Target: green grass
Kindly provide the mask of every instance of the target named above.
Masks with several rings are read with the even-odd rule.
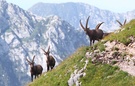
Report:
[[[67,83],[67,82],[70,77],[71,73],[73,73],[75,69],[76,68],[80,69],[84,66],[86,58],[85,57],[85,53],[88,51],[93,51],[93,49],[99,49],[100,51],[104,51],[105,49],[104,42],[99,42],[92,47],[83,47],[79,48],[76,52],[65,60],[51,71],[48,72],[43,74],[42,76],[35,80],[34,81],[34,82],[28,84],[28,86],[68,86]],[[107,64],[99,64],[101,63],[96,64],[92,64],[90,60],[87,66],[87,69],[85,70],[86,76],[81,78],[80,81],[81,82],[82,82],[81,86],[135,86],[135,77],[130,75],[127,73],[122,71],[116,66],[111,66]],[[126,29],[118,33],[113,33],[106,37],[105,38],[104,40],[106,41],[110,41],[117,40],[120,42],[124,43],[126,45],[130,43],[129,37],[131,36],[131,35],[135,37],[135,20],[130,21],[130,23],[126,24],[124,28]],[[117,48],[114,49],[118,50]],[[84,59],[83,60],[83,61],[80,60]],[[125,56],[124,54],[123,56]]]
[[[91,50],[95,50],[99,49],[101,51],[99,52],[105,51],[105,49],[104,42],[99,42],[95,44],[90,48],[94,48]]]
[[[107,64],[98,64],[96,65],[91,63],[91,61],[89,61],[89,63],[86,70],[85,69],[86,75],[86,76],[81,78],[80,81],[82,82],[82,86],[135,86],[135,77],[132,76],[127,73],[122,71],[116,66],[114,66],[114,67]],[[67,82],[70,77],[71,73],[73,73],[75,66],[79,69],[80,69],[84,66],[85,56],[86,51],[87,51],[91,48],[85,47],[81,47],[72,55],[64,61],[61,64],[51,71],[45,74],[47,75],[44,74],[39,78],[35,80],[34,81],[34,82],[29,84],[29,86],[67,86]],[[81,63],[80,61],[83,59],[83,60]]]
[[[88,47],[82,47],[80,48],[71,56],[61,63],[61,64],[51,71],[49,71],[44,77],[44,74],[39,78],[34,81],[34,82],[29,84],[29,86],[67,86],[67,82],[70,77],[71,73],[73,73],[73,72],[75,68],[76,65],[76,68],[80,69],[84,66],[84,62],[79,62],[83,59],[85,59],[84,57],[86,50],[87,52]]]
[[[117,67],[113,67],[109,65],[105,64],[101,65],[102,64],[98,65],[92,65],[92,64],[88,66],[86,71],[85,71],[87,75],[85,77],[81,78],[81,80],[79,81],[83,82],[81,86],[134,86],[135,84],[135,77],[133,77],[129,75],[128,74],[128,73],[118,70],[120,69],[116,66]]]
[[[113,33],[106,37],[105,38],[106,41],[110,40],[111,41],[116,40],[126,45],[127,45],[132,41],[128,38],[131,36],[134,36],[135,38],[135,20],[132,20],[122,28],[125,28],[125,30],[121,31],[118,33]]]

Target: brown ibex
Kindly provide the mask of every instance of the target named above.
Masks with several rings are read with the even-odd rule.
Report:
[[[46,55],[47,59],[46,61],[47,65],[47,71],[49,71],[50,67],[52,70],[55,65],[55,59],[53,58],[54,57],[50,55],[50,50],[49,52],[50,48],[50,45],[47,51],[47,53],[43,48],[42,50],[44,51],[44,55]]]
[[[125,18],[123,25],[119,20],[115,20],[118,22],[120,26],[121,27],[125,25],[126,24],[126,20]]]
[[[35,74],[35,80],[37,76],[38,78],[38,75],[41,75],[43,70],[42,66],[40,65],[34,65],[34,60],[35,56],[34,55],[32,60],[33,61],[31,61],[26,58],[26,59],[30,66],[31,77],[31,81],[33,81],[33,77]]]
[[[98,28],[105,22],[103,22],[98,24],[95,29],[91,30],[90,29],[89,27],[88,29],[88,22],[90,15],[87,19],[86,24],[86,26],[84,27],[81,22],[81,21],[80,19],[80,24],[83,30],[85,31],[86,35],[88,35],[90,40],[90,46],[92,43],[92,41],[94,45],[95,40],[99,40],[98,41],[103,38],[103,34],[104,34],[102,30]]]

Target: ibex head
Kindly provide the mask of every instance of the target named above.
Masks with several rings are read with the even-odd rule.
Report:
[[[82,25],[81,21],[80,19],[80,24],[82,28],[85,32],[88,36],[88,32],[90,31],[90,28],[88,28],[88,23],[90,15],[87,19],[85,27]],[[98,24],[95,28],[95,30],[98,30],[99,28],[104,22],[102,22]]]
[[[81,21],[80,19],[80,24],[82,28],[85,32],[87,34],[89,33],[87,32],[91,29],[89,28],[88,27],[88,22],[90,15],[87,19],[85,27],[82,25]]]
[[[123,25],[119,20],[115,20],[119,23],[120,27],[121,27],[125,25],[127,20],[125,18]]]
[[[44,56],[45,54],[48,58],[49,57],[50,51],[50,46],[49,46],[47,51],[46,52],[43,48],[42,50],[44,51]]]
[[[34,67],[34,62],[35,56],[34,54],[32,61],[31,61],[26,58],[26,59],[29,64],[31,68]]]

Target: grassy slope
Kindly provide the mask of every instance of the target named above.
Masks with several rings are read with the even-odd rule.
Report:
[[[69,80],[70,75],[74,70],[75,65],[77,65],[78,68],[81,68],[82,67],[84,63],[80,63],[80,59],[81,61],[82,57],[83,59],[86,51],[86,47],[81,47],[83,48],[80,48],[71,56],[61,63],[61,64],[51,71],[49,71],[44,77],[44,73],[41,77],[34,81],[35,82],[29,85],[32,86],[66,86],[67,84],[68,78]]]
[[[125,44],[126,45],[128,45],[130,42],[129,38],[130,36],[134,36],[135,38],[135,20],[132,20],[127,24],[122,28],[124,28],[126,29],[118,33],[112,34],[106,37],[105,40],[111,40],[109,41],[116,40],[117,40]]]
[[[86,74],[86,76],[81,78],[80,81],[82,82],[82,86],[135,86],[135,77],[132,76],[127,73],[120,70],[119,69],[118,67],[113,67],[109,65],[105,64],[99,64],[95,65],[90,62],[92,61],[89,61],[89,63],[87,67],[87,70],[85,70]],[[67,82],[70,77],[71,74],[75,69],[76,66],[79,69],[84,66],[85,62],[84,62],[86,58],[85,57],[85,53],[88,51],[90,51],[90,48],[88,47],[81,47],[72,55],[64,61],[58,66],[54,69],[53,70],[43,74],[41,77],[35,80],[34,81],[34,82],[29,84],[29,86],[67,86]],[[120,32],[120,33],[115,34],[111,34],[111,35],[105,38],[105,40],[117,40],[125,44],[127,44],[131,41],[127,38],[132,35],[135,36],[135,20],[133,20],[125,26],[125,30]],[[101,44],[102,46],[102,43],[98,43],[98,48]],[[83,59],[83,61],[81,62],[79,61]],[[129,26],[130,28],[130,29],[128,28]],[[101,48],[103,51],[102,47]]]

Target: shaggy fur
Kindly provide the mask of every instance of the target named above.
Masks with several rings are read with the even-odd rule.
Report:
[[[50,45],[47,52],[43,49],[42,49],[44,52],[44,54],[47,58],[46,62],[47,64],[47,70],[48,72],[51,67],[51,71],[54,67],[55,65],[55,60],[53,56],[49,55],[50,53],[49,49],[50,51],[50,49]]]
[[[89,37],[90,42],[90,46],[91,46],[93,42],[93,45],[96,39],[98,41],[103,38],[103,34],[104,34],[102,30],[98,28],[105,22],[103,22],[98,24],[95,29],[91,30],[90,29],[89,27],[88,29],[88,22],[90,15],[87,19],[86,24],[86,26],[84,27],[81,22],[81,21],[80,19],[80,24],[83,30],[85,31],[86,35],[90,36]]]
[[[31,76],[31,81],[33,81],[33,76],[35,76],[35,80],[37,76],[38,78],[38,75],[41,75],[43,70],[42,66],[40,65],[34,65],[34,60],[35,56],[34,56],[32,61],[29,61],[26,57],[26,59],[29,64],[31,69],[30,68]]]

